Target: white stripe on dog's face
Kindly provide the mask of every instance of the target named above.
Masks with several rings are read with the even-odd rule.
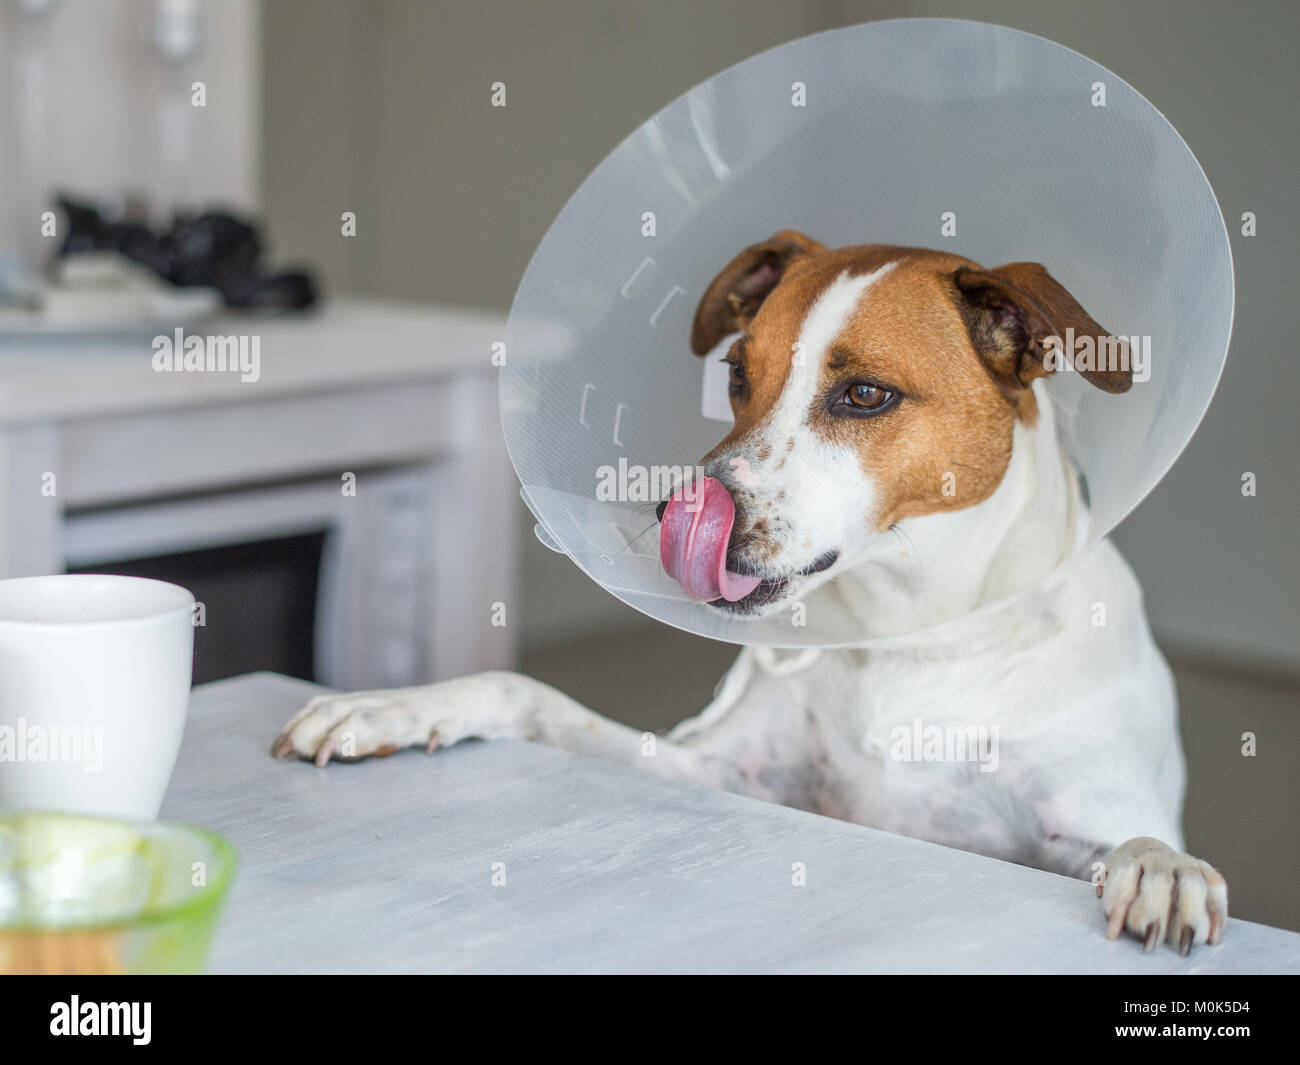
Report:
[[[870,273],[851,278],[845,271],[822,293],[807,315],[798,339],[798,352],[792,354],[792,365],[780,398],[769,419],[768,435],[779,439],[782,433],[808,432],[810,406],[816,394],[823,366],[834,342],[859,308],[872,284],[891,270],[895,264],[890,262]]]

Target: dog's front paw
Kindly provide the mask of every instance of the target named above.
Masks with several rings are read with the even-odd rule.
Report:
[[[313,698],[288,723],[272,744],[271,753],[278,758],[297,756],[324,766],[333,758],[344,761],[356,760],[370,756],[383,757],[410,746],[424,745],[430,752],[461,737],[448,735],[451,714],[448,721],[439,720],[437,700],[432,688],[411,688],[324,695]]]
[[[1144,942],[1144,950],[1150,951],[1166,939],[1186,957],[1195,945],[1219,943],[1228,915],[1226,880],[1208,863],[1176,851],[1156,839],[1141,836],[1124,843],[1108,856],[1097,889],[1104,915],[1108,918],[1107,936],[1114,940],[1125,929]]]

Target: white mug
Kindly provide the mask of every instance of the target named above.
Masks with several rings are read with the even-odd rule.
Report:
[[[188,705],[193,651],[193,594],[179,586],[151,579],[82,573],[0,580],[0,810],[58,810],[141,819],[156,819],[178,754]]]

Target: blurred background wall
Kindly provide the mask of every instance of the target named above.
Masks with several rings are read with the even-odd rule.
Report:
[[[48,16],[49,64],[45,105],[49,113],[48,174],[52,187],[90,200],[110,194],[155,199],[158,191],[156,124],[158,66],[149,43],[157,12],[152,0],[66,0],[52,5]],[[192,66],[193,78],[208,86],[206,107],[193,110],[202,122],[193,142],[189,180],[196,201],[250,209],[260,204],[262,183],[260,54],[261,10],[258,0],[223,0],[201,7],[205,42]],[[11,9],[0,22],[0,52],[6,76],[0,94],[7,103],[22,30],[17,3],[6,2]],[[13,245],[16,220],[11,210],[0,208],[0,249]],[[12,151],[7,120],[0,119],[0,147]]]

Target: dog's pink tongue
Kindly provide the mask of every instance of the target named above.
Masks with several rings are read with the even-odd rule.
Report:
[[[665,571],[677,581],[692,599],[703,601],[722,599],[733,602],[743,598],[755,589],[761,578],[741,575],[726,570],[726,554],[735,516],[734,502],[721,482],[713,478],[705,478],[693,484],[692,498],[688,500],[681,489],[668,502],[661,521],[660,558]]]

